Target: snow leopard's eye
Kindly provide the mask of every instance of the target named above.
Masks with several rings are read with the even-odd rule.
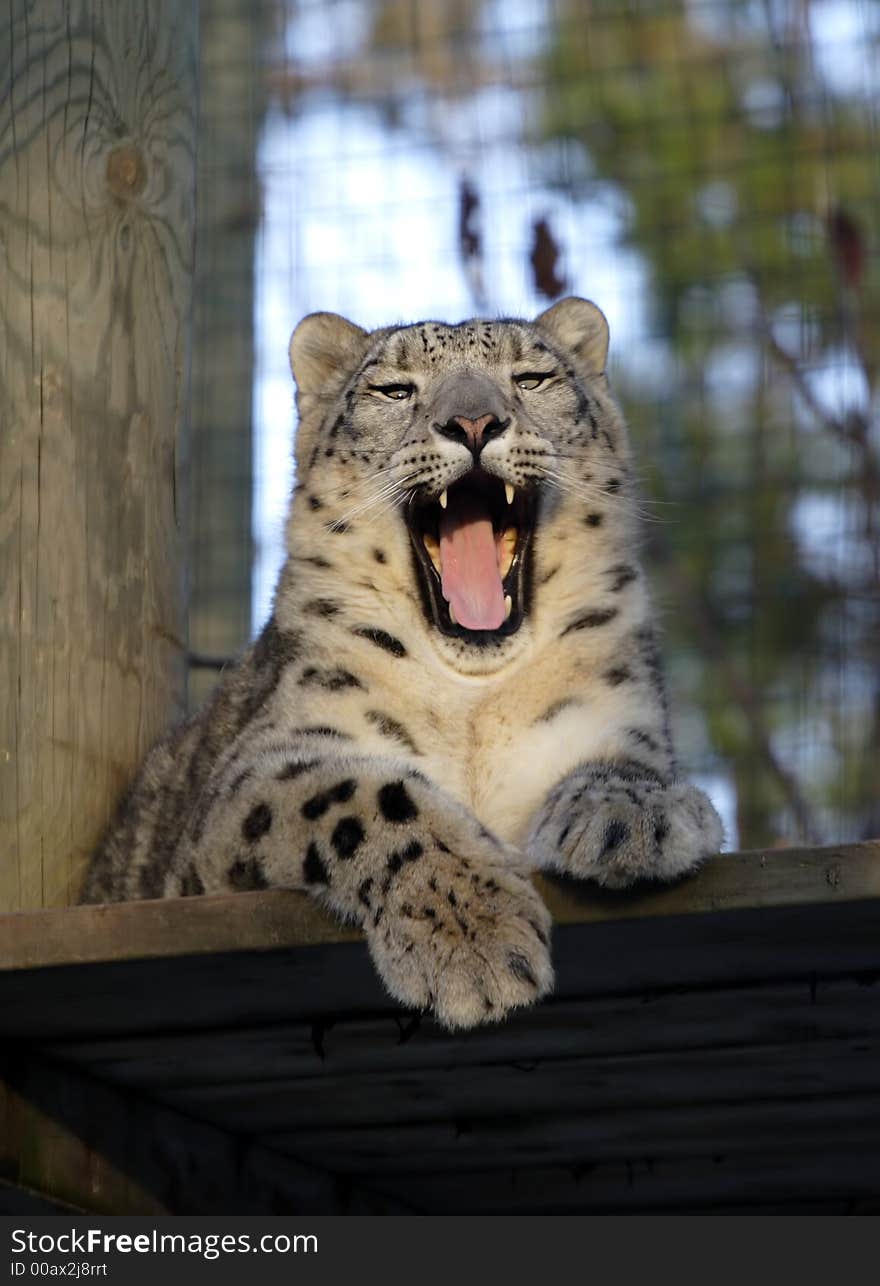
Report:
[[[369,391],[392,401],[401,401],[409,399],[414,391],[414,386],[410,384],[390,384],[382,386],[369,385]]]
[[[547,381],[555,372],[526,372],[518,374],[513,377],[515,383],[521,390],[531,391],[537,389]]]

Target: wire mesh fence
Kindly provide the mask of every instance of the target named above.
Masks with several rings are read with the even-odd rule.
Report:
[[[226,0],[209,9],[230,18],[202,72],[207,90],[250,77],[240,103],[249,116],[236,149],[226,134],[202,135],[209,165],[248,184],[255,165],[260,195],[244,222],[215,230],[211,254],[222,263],[225,236],[248,239],[240,291],[217,292],[196,349],[202,388],[227,358],[211,351],[211,331],[232,314],[253,327],[253,483],[241,468],[196,497],[194,542],[211,551],[214,591],[195,568],[197,597],[219,612],[218,640],[240,633],[247,577],[231,575],[219,607],[227,548],[249,549],[251,532],[242,529],[253,507],[252,629],[265,618],[281,553],[281,521],[291,481],[292,390],[285,357],[288,334],[301,314],[319,308],[343,312],[365,326],[432,316],[452,321],[474,313],[530,316],[567,291],[595,299],[611,321],[613,383],[631,424],[642,475],[646,557],[656,586],[684,769],[708,788],[724,817],[731,847],[850,839],[880,834],[880,434],[877,426],[880,307],[876,212],[880,206],[880,6],[863,0],[434,0],[275,0],[260,7]],[[217,459],[223,434],[196,400],[196,432],[205,460]]]

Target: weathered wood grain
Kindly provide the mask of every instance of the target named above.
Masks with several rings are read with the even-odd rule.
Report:
[[[537,1100],[522,1100],[517,1110],[489,1119],[447,1118],[424,1123],[368,1126],[272,1135],[273,1146],[307,1162],[317,1160],[335,1173],[368,1178],[372,1185],[385,1175],[463,1173],[475,1169],[563,1164],[587,1165],[607,1159],[664,1158],[726,1155],[744,1158],[785,1149],[819,1154],[826,1149],[872,1152],[876,1192],[880,1190],[880,1094],[873,1091],[761,1100],[736,1094],[725,1102],[671,1103],[653,1102],[647,1085],[643,1107],[627,1103],[617,1110],[593,1110],[586,1094],[580,1109],[554,1113]]]
[[[361,940],[359,932],[334,920],[307,895],[289,890],[276,889],[262,892],[174,900],[76,907],[65,911],[49,910],[29,915],[0,915],[0,972],[48,966],[312,946]],[[599,925],[761,908],[838,905],[849,902],[880,902],[880,840],[810,849],[725,854],[711,860],[693,877],[674,885],[645,885],[613,895],[591,884],[535,878],[558,926]]]
[[[426,1175],[383,1176],[377,1185],[391,1196],[401,1192],[414,1207],[438,1214],[515,1214],[635,1213],[824,1214],[877,1213],[880,1182],[876,1153],[871,1146],[836,1146],[833,1141],[806,1153],[787,1141],[782,1147],[752,1154],[748,1158],[717,1152],[710,1155],[661,1158],[640,1153],[625,1159],[552,1165],[506,1165],[500,1168]]]
[[[351,1077],[330,1075],[294,1081],[283,1078],[162,1089],[163,1101],[185,1113],[219,1123],[239,1134],[266,1136],[293,1154],[318,1156],[326,1142],[338,1145],[341,1131],[352,1129],[352,1147],[359,1145],[360,1130],[377,1133],[444,1121],[457,1132],[479,1130],[492,1121],[515,1119],[530,1111],[537,1116],[620,1112],[650,1105],[660,1116],[666,1108],[730,1101],[786,1100],[796,1095],[836,1095],[872,1091],[880,1082],[880,1040],[859,1035],[847,1040],[790,1041],[734,1048],[680,1049],[640,1054],[570,1056],[544,1060],[524,1051],[521,1060],[455,1068],[441,1063],[434,1068],[390,1069],[358,1076],[356,1095],[350,1093]]]
[[[62,905],[73,899],[88,855],[150,743],[182,706],[184,673],[181,479],[188,376],[192,268],[196,86],[196,4],[169,0],[12,0],[0,20],[0,138],[0,868],[0,907],[10,910]]]
[[[461,1070],[484,1067],[520,1070],[529,1079],[541,1066],[575,1058],[651,1054],[663,1051],[703,1050],[880,1038],[880,981],[810,978],[798,982],[637,994],[549,1003],[513,1016],[507,1023],[449,1034],[434,1023],[392,1014],[371,1018],[342,1014],[321,1024],[280,1022],[237,1029],[233,1040],[226,1029],[171,1033],[161,1030],[144,1035],[60,1042],[46,1047],[48,1055],[79,1066],[102,1079],[159,1095],[169,1089],[235,1087],[246,1097],[284,1081],[292,1094],[320,1092],[343,1113],[359,1109],[361,1090],[376,1078],[412,1077],[438,1068],[456,1083]],[[357,1084],[359,1094],[347,1104],[329,1096],[332,1089]]]

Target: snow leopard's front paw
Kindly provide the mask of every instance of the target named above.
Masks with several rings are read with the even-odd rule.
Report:
[[[657,780],[640,778],[610,766],[593,766],[579,770],[563,781],[549,795],[536,820],[527,845],[528,854],[539,866],[552,868],[614,888],[625,887],[643,879],[671,880],[689,871],[720,849],[724,831],[713,805],[702,791],[686,783],[663,784]]]
[[[531,1004],[552,990],[553,974],[549,951],[550,916],[529,879],[501,864],[475,861],[452,851],[443,841],[434,840],[434,848],[398,875],[381,910],[366,921],[367,938],[375,965],[391,994],[408,1006],[433,1010],[438,1021],[448,1028],[465,1028],[499,1020],[514,1007]]]

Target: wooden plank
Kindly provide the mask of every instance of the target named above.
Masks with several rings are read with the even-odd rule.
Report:
[[[439,1068],[450,1077],[475,1066],[533,1068],[538,1061],[674,1051],[880,1037],[879,986],[848,978],[705,990],[591,998],[578,1002],[553,1002],[512,1016],[507,1023],[463,1033],[447,1033],[430,1020],[408,1020],[392,1014],[375,1018],[340,1017],[327,1023],[284,1023],[236,1029],[232,1039],[226,1028],[204,1032],[161,1032],[102,1040],[74,1040],[43,1047],[48,1055],[76,1065],[102,1079],[159,1094],[169,1089],[244,1084],[258,1088],[261,1082],[284,1081],[298,1094],[300,1089],[357,1083],[359,1094],[364,1077],[409,1074]]]
[[[387,1012],[390,1004],[371,966],[363,943],[286,950],[177,957],[30,970],[0,975],[0,1038],[45,1042],[85,1035],[92,1037],[119,1033],[176,1032],[224,1027],[233,1039],[237,1027],[277,1021],[283,1017],[316,1020],[327,1014]]]
[[[817,1213],[830,1214],[876,1213],[880,1179],[876,1146],[838,1148],[832,1143],[825,1148],[803,1151],[790,1144],[779,1149],[741,1156],[720,1154],[690,1157],[647,1157],[553,1166],[511,1167],[432,1174],[405,1174],[383,1177],[380,1186],[390,1197],[403,1195],[418,1209],[436,1214],[627,1214],[671,1212],[677,1214]]]
[[[178,477],[187,392],[194,218],[197,9],[194,0],[115,4],[92,0],[11,0],[0,19],[0,47],[4,52],[0,102],[0,354],[0,816],[0,909],[60,906],[75,898],[89,855],[144,754],[164,726],[183,709],[185,645],[181,539],[184,522]]]
[[[0,915],[0,972],[88,962],[103,962],[279,948],[359,940],[360,934],[330,918],[310,897],[291,890],[275,889],[263,892],[151,902],[80,907],[22,915]],[[720,855],[706,864],[694,877],[672,886],[648,885],[614,895],[586,883],[535,879],[559,926],[620,924],[761,907],[829,906],[880,899],[880,840],[863,843],[822,848]]]
[[[288,1135],[272,1133],[272,1146],[304,1161],[313,1160],[341,1175],[368,1176],[373,1187],[386,1175],[454,1173],[491,1168],[592,1164],[606,1159],[664,1158],[725,1155],[751,1156],[790,1149],[811,1152],[873,1149],[877,1176],[876,1192],[880,1193],[880,1092],[865,1092],[759,1101],[650,1105],[556,1113],[546,1100],[525,1100],[504,1117],[362,1127],[310,1131],[301,1129]]]
[[[582,924],[614,920],[695,914],[762,907],[779,907],[867,899],[880,899],[880,839],[862,843],[721,854],[707,862],[697,873],[673,884],[646,884],[621,892],[602,890],[586,882],[564,879],[539,879],[539,886],[556,924]]]
[[[360,1185],[335,1178],[322,1168],[306,1165],[135,1096],[127,1095],[46,1060],[27,1055],[6,1055],[0,1063],[0,1179],[64,1203],[106,1214],[234,1213],[399,1213],[408,1210],[406,1202],[374,1195]]]
[[[0,1180],[0,1215],[57,1215],[62,1214],[73,1215],[86,1213],[83,1207],[60,1202],[49,1196],[18,1185],[14,1185]]]
[[[279,1079],[161,1089],[162,1101],[198,1118],[216,1122],[239,1133],[279,1136],[305,1130],[313,1156],[318,1133],[326,1128],[335,1140],[346,1127],[383,1129],[392,1140],[397,1128],[448,1121],[457,1132],[521,1114],[530,1105],[552,1104],[554,1114],[613,1111],[649,1106],[659,1112],[669,1106],[736,1100],[749,1101],[868,1091],[880,1084],[880,1039],[858,1038],[731,1048],[667,1050],[659,1053],[535,1059],[525,1047],[519,1062],[483,1063],[469,1067],[395,1070],[366,1074],[316,1077],[294,1081]]]
[[[280,889],[268,892],[85,906],[0,917],[0,972],[90,963],[107,963],[289,948],[334,942],[359,941],[361,934],[336,922],[303,893]]]
[[[385,995],[361,942],[335,942],[305,947],[172,955],[170,941],[164,941],[169,955],[112,962],[0,971],[0,1036],[45,1040],[154,1032],[247,1027],[282,1021],[306,1020],[323,1024],[342,1016],[402,1013]],[[553,936],[557,999],[650,993],[682,987],[715,986],[880,973],[880,900],[847,902],[562,925]],[[205,915],[207,934],[215,944],[226,940],[232,929],[196,898],[184,902],[125,907],[134,934],[141,933],[137,912],[176,923],[181,909]],[[244,917],[236,921],[237,900],[246,906],[252,894],[218,900],[230,908],[233,929],[240,922],[245,938],[268,940],[260,928],[248,934]],[[285,895],[280,894],[263,905],[280,909]],[[69,911],[61,919],[81,921],[79,911]],[[33,955],[33,923],[25,937]],[[122,922],[112,915],[115,933]],[[55,912],[37,914],[52,919]]]

